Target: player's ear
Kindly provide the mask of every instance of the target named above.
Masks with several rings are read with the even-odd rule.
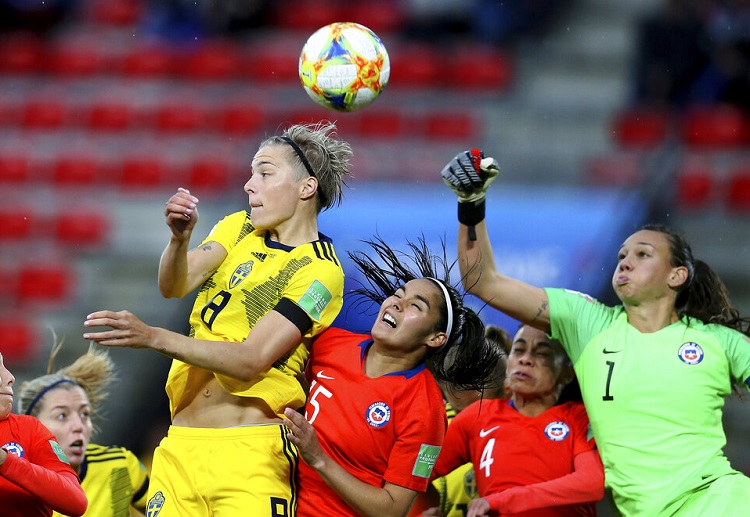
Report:
[[[301,199],[307,200],[313,197],[319,186],[317,178],[311,176],[304,179],[302,183],[301,195]]]
[[[679,267],[673,268],[669,278],[669,286],[673,288],[677,288],[682,285],[687,281],[688,275],[687,267],[681,266]]]
[[[445,332],[436,332],[430,337],[426,345],[431,348],[438,348],[444,345],[447,341],[448,337]]]

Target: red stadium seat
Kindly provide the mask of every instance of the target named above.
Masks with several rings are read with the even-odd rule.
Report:
[[[274,24],[283,29],[302,31],[311,33],[319,28],[336,21],[348,20],[348,8],[344,10],[344,4],[338,0],[285,0],[287,1],[274,3],[276,8],[273,17]]]
[[[188,188],[197,192],[208,190],[223,190],[229,186],[230,170],[229,164],[222,159],[202,158],[193,162],[190,166]]]
[[[173,103],[165,104],[157,108],[156,128],[160,131],[174,133],[186,133],[196,131],[202,125],[203,119],[203,115],[199,109],[194,105],[187,102]]]
[[[153,188],[161,184],[163,178],[166,171],[164,164],[155,158],[144,157],[142,158],[132,158],[126,159],[122,165],[120,183],[122,187],[129,190],[146,189]]]
[[[35,261],[22,264],[16,273],[16,300],[21,303],[53,303],[66,301],[73,293],[75,275],[69,265],[59,260],[50,260],[49,262]]]
[[[745,121],[742,112],[733,106],[725,105],[718,105],[714,106],[697,106],[688,110],[682,121],[682,140],[691,148],[698,149],[720,149],[735,148],[742,145],[745,131],[744,125]]]
[[[419,87],[434,88],[441,81],[441,63],[436,51],[432,46],[413,44],[392,49],[387,48],[391,65],[391,79],[387,88],[403,86],[408,87]]]
[[[464,111],[458,111],[456,112],[445,112],[429,113],[424,116],[424,135],[429,139],[448,139],[469,140],[474,138],[478,131],[477,122],[471,114]]]
[[[0,153],[0,183],[22,183],[30,179],[30,157],[23,153],[15,153],[8,151]]]
[[[124,68],[123,73],[128,76],[149,78],[158,77],[165,77],[170,75],[174,72],[176,59],[173,50],[165,44],[151,44],[135,46],[127,52],[124,61]]]
[[[238,134],[247,135],[256,133],[262,129],[265,121],[265,112],[260,104],[246,103],[239,101],[218,110],[216,125],[219,131],[231,134]]]
[[[713,171],[707,166],[701,167],[691,166],[679,171],[678,170],[676,188],[676,203],[679,208],[686,210],[697,210],[707,208],[713,200],[716,186],[716,182]]]
[[[51,98],[32,99],[25,105],[22,115],[22,123],[25,128],[30,129],[39,129],[48,130],[60,128],[65,122],[67,115],[67,108],[65,104],[62,100]]]
[[[13,240],[22,240],[31,237],[35,224],[35,215],[33,210],[27,207],[4,206],[0,208],[0,241]]]
[[[360,116],[358,120],[359,124],[358,131],[362,136],[377,138],[398,138],[408,131],[408,123],[398,110],[390,110],[384,109],[375,111],[364,111]]]
[[[88,2],[90,9],[90,14],[93,21],[102,25],[115,26],[129,26],[135,24],[142,19],[146,5],[146,0],[100,0],[92,2]]]
[[[62,186],[68,185],[75,186],[93,185],[99,181],[99,162],[93,157],[85,154],[81,155],[75,154],[66,154],[57,157],[52,172],[52,180],[55,185]]]
[[[100,48],[96,45],[75,42],[73,43],[65,43],[53,45],[48,55],[46,68],[48,72],[62,76],[88,76],[96,74],[102,71],[104,60],[100,52]]]
[[[45,46],[42,40],[39,36],[28,33],[22,33],[4,37],[0,42],[0,73],[9,74],[34,74],[39,72],[44,66]]]
[[[359,0],[355,2],[348,3],[346,9],[346,19],[363,25],[367,27],[377,34],[381,38],[386,34],[399,31],[405,27],[406,23],[406,15],[399,1],[369,0]]]
[[[667,111],[658,109],[634,108],[623,110],[616,114],[612,122],[612,131],[614,142],[621,147],[647,149],[653,148],[665,142],[669,132],[670,116]]]
[[[105,243],[109,235],[110,227],[110,222],[106,214],[92,210],[84,210],[80,211],[69,211],[56,214],[49,225],[52,231],[52,236],[57,243],[72,247],[87,249],[100,247]]]
[[[735,212],[750,213],[750,168],[746,167],[741,167],[730,171],[726,186],[726,205],[729,210]]]
[[[100,101],[92,104],[89,108],[87,119],[88,128],[99,131],[122,131],[130,128],[135,121],[135,117],[132,106],[123,101]]]
[[[0,319],[0,343],[2,343],[2,353],[5,365],[12,370],[26,364],[33,363],[37,358],[40,347],[40,337],[37,329],[27,316],[19,314],[4,314]]]
[[[256,46],[244,53],[241,59],[241,75],[266,83],[280,83],[299,84],[298,62],[301,49],[296,46],[282,44],[277,46],[265,47]]]
[[[452,87],[465,90],[480,90],[496,92],[506,91],[512,84],[515,74],[514,65],[508,54],[495,47],[480,45],[473,45],[456,48],[448,59],[448,63],[441,66],[449,69],[450,73],[441,74]]]
[[[215,41],[201,46],[191,53],[183,57],[180,69],[181,74],[189,79],[208,80],[221,80],[228,79],[240,74],[242,63],[240,55],[235,46],[226,42]]]

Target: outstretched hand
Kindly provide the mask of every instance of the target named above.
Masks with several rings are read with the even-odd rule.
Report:
[[[90,313],[84,322],[85,327],[108,327],[112,329],[99,332],[88,332],[83,335],[84,339],[93,341],[104,346],[113,346],[137,348],[150,348],[154,340],[154,328],[147,325],[130,312],[125,310],[117,312],[106,310]]]
[[[176,193],[170,197],[166,204],[165,210],[166,222],[175,237],[182,239],[189,238],[199,218],[197,206],[199,202],[198,198],[190,194],[189,190],[180,187]]]
[[[291,408],[286,408],[284,411],[285,418],[284,423],[289,430],[287,434],[288,439],[298,448],[303,459],[310,467],[317,470],[321,468],[325,463],[327,456],[321,447],[318,441],[316,431],[304,416]]]
[[[460,203],[476,203],[484,199],[489,186],[499,174],[499,167],[497,161],[493,158],[484,156],[481,150],[473,148],[459,153],[445,166],[441,172],[443,180],[457,195]]]

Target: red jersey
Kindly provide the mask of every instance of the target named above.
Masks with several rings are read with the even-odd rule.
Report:
[[[478,494],[483,497],[506,490],[513,487],[530,485],[563,477],[571,473],[576,455],[595,449],[595,442],[589,435],[589,421],[582,402],[569,402],[553,407],[536,417],[527,417],[518,412],[507,399],[495,399],[475,402],[459,413],[452,421],[447,432],[444,445],[434,470],[436,476],[446,475],[455,468],[468,462],[473,462]],[[532,510],[517,514],[530,517],[592,516],[596,514],[595,503],[584,503]]]
[[[10,414],[6,420],[0,421],[0,446],[8,452],[6,460],[0,467],[0,514],[4,517],[22,517],[51,516],[53,510],[67,515],[76,516],[82,515],[87,507],[87,499],[76,474],[54,436],[40,421],[31,416]]]
[[[330,327],[314,341],[307,372],[311,387],[304,413],[315,429],[321,446],[328,455],[356,478],[377,487],[382,487],[386,482],[418,491],[426,491],[434,463],[442,445],[447,425],[442,394],[432,375],[423,364],[414,369],[371,378],[364,374],[364,358],[372,342],[369,336]],[[347,516],[356,514],[308,465],[301,461],[299,471],[300,492],[297,516]]]

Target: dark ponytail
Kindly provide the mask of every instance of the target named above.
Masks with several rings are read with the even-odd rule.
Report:
[[[741,317],[736,309],[732,306],[727,288],[716,272],[704,261],[694,259],[691,248],[682,234],[672,228],[658,224],[648,224],[640,229],[659,232],[666,235],[670,243],[671,263],[672,267],[685,267],[688,272],[688,278],[678,289],[678,294],[676,300],[676,310],[680,316],[685,315],[699,320],[705,323],[716,323],[736,330],[750,337],[750,319]]]
[[[477,313],[463,304],[463,295],[450,282],[450,272],[453,266],[447,259],[444,242],[441,242],[442,253],[438,255],[430,251],[423,236],[416,242],[406,242],[411,252],[404,252],[392,249],[379,237],[363,241],[376,253],[374,258],[363,252],[349,252],[349,256],[364,276],[365,282],[348,294],[360,297],[357,305],[369,302],[380,304],[389,296],[411,280],[424,279],[442,283],[450,299],[440,306],[440,314],[435,330],[445,331],[447,327],[449,306],[452,311],[452,328],[446,342],[442,347],[429,350],[425,359],[426,365],[438,381],[450,383],[458,389],[482,389],[491,381],[495,365],[500,357],[500,350],[488,343],[484,336],[485,328]]]

